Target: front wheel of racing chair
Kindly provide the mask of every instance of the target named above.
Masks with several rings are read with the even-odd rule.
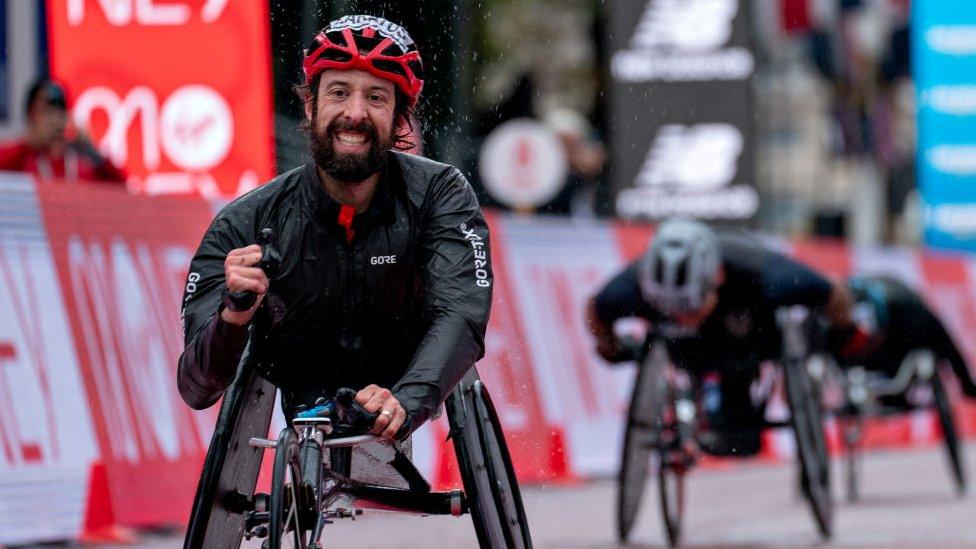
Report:
[[[808,368],[808,359],[811,348],[808,333],[814,320],[807,309],[798,306],[781,309],[777,314],[784,338],[783,353],[784,385],[797,447],[797,457],[800,467],[802,492],[808,500],[822,539],[829,539],[832,535],[832,502],[830,487],[829,457],[827,453],[820,388]]]
[[[801,488],[809,501],[822,538],[829,539],[832,534],[832,504],[829,477],[829,459],[826,448],[821,406],[817,398],[817,393],[812,387],[812,381],[801,364],[785,364],[785,386],[792,417],[791,423],[794,431],[801,474]]]
[[[951,402],[938,368],[934,368],[930,382],[934,404],[936,408],[949,463],[950,471],[953,480],[957,495],[962,496],[966,491],[966,482],[961,445],[959,439],[958,431]]]
[[[685,475],[695,460],[688,450],[694,439],[695,421],[695,404],[690,385],[669,380],[667,387],[659,450],[658,480],[660,503],[668,540],[670,546],[675,546],[681,542],[685,505]]]
[[[665,393],[665,358],[660,356],[663,350],[656,346],[650,349],[643,360],[639,360],[639,366],[632,393],[625,431],[620,470],[618,478],[617,519],[618,538],[622,543],[627,541],[641,506],[652,459],[659,445]]]
[[[299,458],[299,448],[298,437],[293,429],[285,428],[281,432],[277,442],[273,465],[272,488],[270,498],[268,538],[262,543],[262,549],[304,549],[308,547],[310,533],[314,526],[314,519],[308,518],[314,515],[314,509],[309,509],[309,501],[302,480],[302,469]]]
[[[521,496],[508,449],[498,417],[487,390],[475,373],[468,373],[446,402],[452,438],[462,478],[466,502],[471,515],[480,547],[484,549],[531,549],[532,542]]]
[[[638,352],[640,365],[633,389],[624,437],[623,451],[618,479],[617,510],[618,540],[626,542],[632,530],[642,502],[648,477],[653,466],[657,468],[659,499],[667,538],[670,546],[680,543],[685,503],[685,475],[692,462],[687,448],[694,436],[694,403],[689,387],[681,385],[669,378],[669,360],[665,346],[654,344]]]

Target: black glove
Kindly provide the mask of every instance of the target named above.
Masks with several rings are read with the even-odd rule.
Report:
[[[606,361],[612,363],[619,363],[634,360],[634,354],[632,350],[621,343],[616,337],[598,338],[596,349],[598,354]]]

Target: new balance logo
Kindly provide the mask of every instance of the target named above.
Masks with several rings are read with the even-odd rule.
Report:
[[[726,124],[700,124],[691,126],[667,125],[662,127],[655,138],[637,179],[638,185],[680,187],[698,191],[710,190],[726,186],[734,179],[737,169],[737,162],[743,148],[743,138],[737,127]]]
[[[638,173],[633,187],[623,189],[617,194],[616,204],[617,214],[627,218],[644,217],[658,219],[676,215],[713,219],[738,219],[751,217],[758,210],[759,200],[756,190],[747,184],[732,184],[738,172],[738,160],[743,150],[744,141],[739,129],[729,124],[712,123],[687,126],[681,125],[667,125],[660,128]]]
[[[738,80],[747,79],[753,72],[755,63],[753,55],[747,48],[728,44],[733,37],[736,17],[746,17],[739,10],[739,0],[648,0],[646,6],[630,40],[629,47],[613,53],[611,67],[614,78],[622,82]]]
[[[679,50],[698,52],[717,49],[728,42],[732,33],[732,24],[738,9],[738,0],[650,0],[631,40],[632,48],[673,48]]]

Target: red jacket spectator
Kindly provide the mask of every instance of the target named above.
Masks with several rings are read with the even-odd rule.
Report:
[[[124,182],[126,175],[99,153],[88,140],[79,137],[72,139],[67,138],[68,119],[65,93],[59,84],[47,79],[41,79],[31,87],[26,101],[27,131],[21,140],[0,144],[0,170],[30,172],[44,179],[93,180]]]

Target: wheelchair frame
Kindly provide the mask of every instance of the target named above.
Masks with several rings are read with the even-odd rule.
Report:
[[[406,488],[377,485],[358,481],[350,477],[352,451],[355,446],[380,440],[372,434],[330,439],[331,424],[328,418],[298,419],[281,431],[277,440],[251,436],[246,443],[255,451],[275,450],[271,494],[255,493],[249,497],[237,489],[229,493],[216,493],[213,498],[214,505],[239,523],[237,535],[215,539],[193,526],[208,517],[193,517],[184,547],[205,547],[215,543],[236,548],[241,539],[265,538],[262,548],[279,549],[283,538],[290,538],[296,548],[317,549],[326,524],[337,518],[353,518],[362,513],[356,502],[370,508],[424,515],[471,515],[481,548],[531,549],[532,543],[520,492],[498,419],[486,388],[472,367],[448,398],[446,408],[464,489],[436,493],[414,465],[399,448],[394,447],[393,457],[388,463],[405,482]],[[323,453],[329,451],[329,467],[324,466]],[[289,507],[283,519],[277,515],[284,505]],[[301,536],[295,534],[293,524],[300,524]]]
[[[646,461],[656,457],[660,502],[668,544],[674,546],[681,542],[684,507],[684,478],[696,459],[687,449],[696,432],[695,401],[690,389],[675,383],[667,353],[655,335],[651,334],[636,355],[640,369],[635,383],[626,426],[623,453],[618,481],[617,518],[618,539],[625,543],[636,520],[648,474]],[[788,424],[767,423],[765,427],[792,426],[797,440],[801,491],[810,504],[812,513],[821,536],[826,539],[832,535],[832,502],[830,496],[829,458],[827,454],[819,389],[814,378],[806,368],[806,360],[810,355],[810,313],[805,307],[786,307],[778,311],[777,320],[782,331],[783,351],[781,366],[792,417]]]
[[[907,393],[915,382],[927,384],[932,392],[932,401],[928,405],[936,409],[943,435],[951,478],[957,495],[962,496],[966,490],[966,478],[958,430],[948,394],[940,374],[936,356],[929,349],[919,348],[906,354],[893,378],[888,378],[883,373],[869,371],[861,366],[843,368],[834,360],[828,357],[818,357],[825,363],[820,367],[823,375],[839,381],[844,397],[844,403],[836,414],[841,432],[846,458],[846,488],[848,501],[855,502],[860,498],[859,470],[862,466],[862,453],[860,446],[865,420],[872,417],[884,417],[907,411],[913,407],[911,403],[907,409],[892,409],[882,406],[877,400],[886,396],[898,396]]]

